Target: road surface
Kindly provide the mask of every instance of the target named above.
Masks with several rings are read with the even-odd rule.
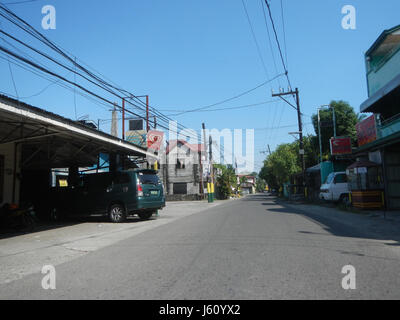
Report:
[[[168,224],[161,225],[75,259],[56,266],[56,289],[44,290],[41,285],[44,275],[39,272],[0,286],[0,298],[33,299],[393,299],[400,299],[400,249],[398,241],[376,237],[356,225],[350,226],[314,213],[310,214],[278,202],[274,198],[263,195],[252,195],[242,199],[227,201],[221,205],[188,216]],[[344,290],[341,280],[349,274],[342,273],[343,266],[354,266],[356,277],[346,284],[355,282],[356,288]]]

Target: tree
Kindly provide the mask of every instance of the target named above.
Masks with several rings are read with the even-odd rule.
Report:
[[[258,192],[262,192],[264,191],[266,187],[266,181],[260,178],[258,180],[257,178],[256,185],[256,191]]]
[[[217,186],[219,192],[224,199],[226,199],[230,197],[232,193],[232,188],[236,187],[236,175],[235,170],[232,165],[228,165],[216,164],[213,166],[221,170],[221,174],[216,178]]]
[[[333,114],[332,107],[335,112],[336,124],[336,128],[337,136],[347,136],[351,138],[354,145],[356,145],[357,139],[356,129],[356,125],[359,120],[359,116],[354,110],[347,102],[341,100],[339,101],[332,101],[330,104],[331,108],[328,108],[320,110],[321,136],[322,154],[326,156],[330,154],[330,147],[329,142],[330,138],[334,136],[333,118]],[[319,142],[318,123],[318,115],[314,114],[312,117],[313,126],[317,136]],[[319,145],[318,148],[319,151]]]
[[[267,181],[268,185],[278,187],[282,185],[290,180],[290,176],[296,173],[301,172],[301,168],[298,155],[299,154],[298,149],[299,151],[298,143],[292,143],[290,144],[283,144],[279,145],[275,151],[270,155],[267,158],[264,162],[265,169],[263,168],[260,173],[261,178]]]

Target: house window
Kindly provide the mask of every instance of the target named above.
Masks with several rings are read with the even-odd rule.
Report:
[[[177,159],[176,168],[177,169],[185,169],[185,164],[183,160],[181,160]]]
[[[173,194],[187,194],[187,183],[174,183],[173,186]]]

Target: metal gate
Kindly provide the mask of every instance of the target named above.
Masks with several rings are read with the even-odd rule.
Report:
[[[386,187],[387,199],[388,203],[387,204],[389,209],[400,209],[400,152],[392,150],[385,150],[385,165]]]

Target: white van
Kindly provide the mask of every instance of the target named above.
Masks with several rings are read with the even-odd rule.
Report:
[[[321,186],[320,191],[320,196],[319,194],[320,199],[328,201],[347,201],[349,197],[349,192],[346,173],[344,172],[331,172],[328,176],[325,183]]]

